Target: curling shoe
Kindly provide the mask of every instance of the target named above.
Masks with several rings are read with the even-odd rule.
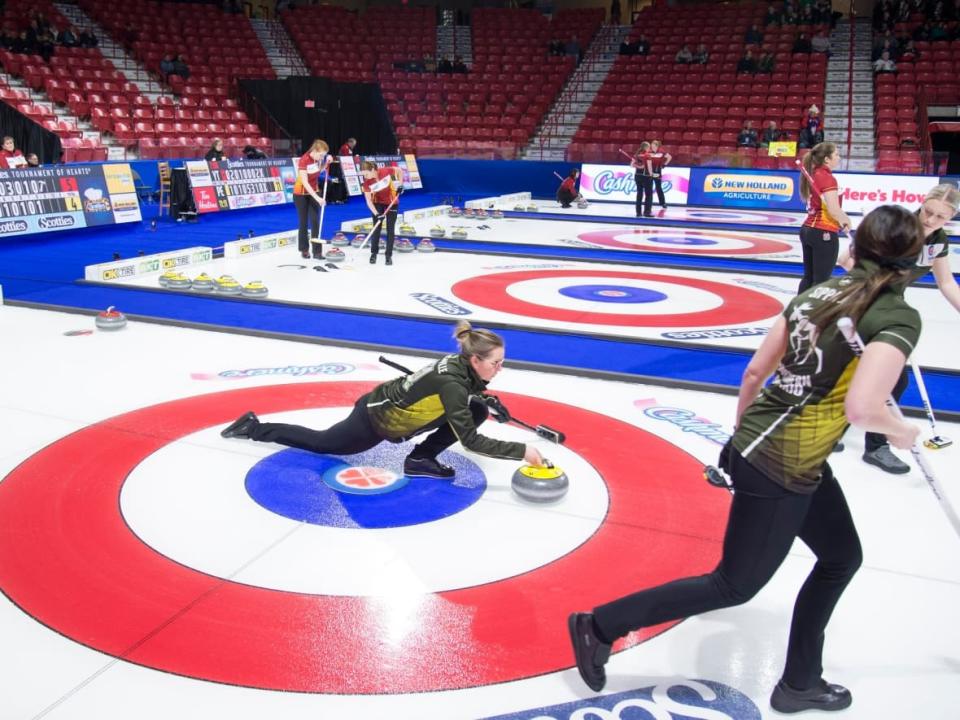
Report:
[[[910,470],[910,466],[899,459],[891,450],[889,446],[885,444],[872,451],[865,452],[862,457],[864,461],[885,471],[892,474],[907,474]]]
[[[259,423],[257,416],[251,410],[243,415],[221,431],[221,437],[226,438],[248,438],[251,432]]]
[[[797,690],[786,684],[783,680],[779,681],[772,694],[770,700],[771,707],[781,713],[796,713],[808,710],[831,711],[838,711],[848,708],[852,703],[852,696],[849,690],[842,686],[828,683],[822,679],[811,688],[806,690]]]
[[[606,676],[604,666],[609,658],[611,650],[611,645],[602,641],[597,635],[594,628],[593,615],[589,613],[572,613],[568,619],[568,628],[578,670],[582,679],[593,691],[598,692],[602,690],[606,682]]]
[[[455,477],[455,470],[450,466],[440,463],[434,458],[416,458],[409,456],[404,460],[404,475],[408,477],[423,477],[443,479],[449,479]]]

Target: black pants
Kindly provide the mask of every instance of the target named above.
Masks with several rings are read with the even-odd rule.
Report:
[[[366,407],[369,394],[365,394],[357,400],[351,413],[343,420],[324,430],[315,430],[299,425],[276,423],[260,423],[250,434],[251,439],[263,442],[270,442],[318,453],[345,454],[355,454],[370,449],[385,440],[372,424]],[[433,431],[409,454],[412,458],[434,458],[441,452],[453,444],[457,439],[449,423],[442,418],[439,422],[424,428],[418,434]],[[470,407],[475,425],[479,426],[487,417],[487,406],[481,402],[471,402]]]
[[[802,495],[784,489],[753,468],[735,450],[731,454],[732,479],[735,491],[723,544],[722,559],[711,574],[678,580],[627,596],[594,609],[595,622],[602,635],[611,641],[641,628],[747,602],[765,586],[786,557],[797,536],[815,553],[817,561],[795,600],[783,679],[794,688],[809,689],[821,678],[825,627],[842,593],[863,560],[860,541],[842,491],[829,466],[825,464],[821,486],[812,494]]]
[[[395,239],[395,227],[398,213],[395,207],[387,213],[384,221],[375,227],[371,239],[371,252],[372,256],[376,256],[379,251],[379,244],[381,228],[384,223],[387,225],[387,234],[385,254],[385,258],[391,258]],[[378,215],[382,215],[389,205],[386,204],[374,204]],[[376,226],[377,222],[377,215],[372,215],[372,220]]]
[[[661,175],[658,174],[653,176],[652,180],[657,196],[659,204],[662,208],[666,208],[666,204]]]
[[[653,177],[646,175],[636,177],[637,190],[636,207],[636,214],[638,217],[642,214],[646,216],[652,216]]]
[[[310,237],[315,239],[319,237],[319,207],[315,200],[308,194],[294,194],[294,203],[297,210],[299,227],[298,236],[298,247],[301,252],[310,252],[310,246],[308,235],[308,225],[310,229]]]
[[[809,227],[801,227],[800,236],[803,258],[803,276],[798,289],[798,294],[813,286],[823,282],[830,278],[837,262],[839,251],[839,237],[837,233]]]
[[[556,198],[563,208],[569,208],[574,200],[576,199],[576,195],[572,192],[564,188],[561,188],[557,191]]]
[[[889,443],[885,434],[866,432],[864,437],[865,451],[871,452]],[[905,367],[900,377],[891,394],[898,403],[908,384],[908,375]]]

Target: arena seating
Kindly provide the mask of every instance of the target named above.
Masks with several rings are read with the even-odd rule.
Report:
[[[796,32],[816,33],[817,26],[766,27],[764,41],[754,52],[772,52],[776,62],[773,74],[738,75],[735,66],[746,50],[743,35],[753,22],[761,23],[766,4],[710,4],[647,8],[640,14],[628,38],[633,42],[643,33],[652,46],[649,56],[619,56],[568,149],[567,160],[610,162],[623,160],[619,147],[631,152],[641,140],[660,137],[679,164],[707,164],[788,167],[793,160],[762,157],[751,149],[736,149],[736,136],[745,119],[753,120],[757,128],[773,119],[796,140],[805,108],[815,103],[822,108],[826,73],[826,57],[815,54],[795,54],[791,52]],[[703,42],[711,54],[707,65],[676,65],[675,54],[685,43],[692,49]]]

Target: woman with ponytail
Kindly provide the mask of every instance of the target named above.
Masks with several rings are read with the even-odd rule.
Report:
[[[843,493],[826,460],[849,423],[886,434],[897,447],[910,448],[920,429],[896,418],[884,404],[920,334],[920,317],[903,299],[903,290],[924,238],[916,216],[897,206],[882,206],[865,217],[855,236],[855,266],[849,275],[832,278],[793,299],[780,316],[746,368],[740,388],[736,431],[721,455],[720,465],[731,475],[734,492],[720,562],[713,572],[640,591],[570,617],[569,628],[579,671],[592,690],[599,691],[605,683],[605,667],[613,641],[635,630],[746,602],[756,595],[776,572],[798,537],[814,552],[817,561],[795,600],[784,671],[769,701],[776,711],[790,713],[813,709],[829,711],[846,708],[853,702],[849,690],[822,679],[822,656],[825,628],[835,606],[863,559],[859,538]],[[839,317],[852,317],[867,348],[858,361],[835,324]]]
[[[543,465],[543,459],[535,446],[497,440],[479,434],[477,427],[489,416],[484,393],[489,382],[499,373],[504,361],[504,343],[500,336],[488,330],[473,328],[463,319],[456,326],[454,334],[460,352],[445,356],[414,373],[383,383],[358,399],[349,417],[325,430],[315,430],[297,425],[261,422],[251,410],[220,432],[224,438],[247,438],[264,442],[273,442],[318,453],[353,454],[369,450],[383,441],[401,442],[418,435],[429,433],[425,439],[413,449],[404,462],[404,475],[412,477],[454,478],[455,469],[437,461],[437,455],[458,440],[466,450],[495,458],[523,460],[532,465]]]
[[[850,227],[849,217],[841,210],[837,183],[831,171],[839,165],[840,156],[836,146],[828,141],[815,146],[802,160],[805,172],[800,175],[800,196],[808,204],[808,214],[799,232],[803,256],[803,277],[797,291],[801,293],[810,287],[829,278],[837,262],[839,250],[839,231]],[[812,178],[813,184],[807,179]]]
[[[909,279],[911,283],[932,271],[938,288],[943,297],[960,313],[960,288],[950,268],[949,255],[949,239],[943,228],[957,213],[960,208],[960,190],[954,185],[943,183],[932,188],[926,195],[922,204],[916,213],[921,223],[925,237],[923,247],[914,260]],[[866,432],[862,460],[892,474],[906,474],[910,467],[893,453],[885,436],[880,433]],[[898,402],[908,384],[907,372],[905,368],[892,393]],[[853,268],[854,261],[850,250],[843,250],[838,263],[849,271]]]

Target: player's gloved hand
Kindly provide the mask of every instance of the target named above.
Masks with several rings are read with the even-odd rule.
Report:
[[[493,395],[484,395],[483,398],[490,411],[493,419],[500,423],[505,423],[510,421],[511,417],[507,408],[497,396]]]
[[[397,188],[396,186],[396,191],[398,195],[402,195],[405,191],[405,189],[404,185],[400,184],[398,184]]]
[[[718,460],[718,468],[728,475],[730,475],[730,456],[732,445],[732,438],[725,443],[720,452]]]

